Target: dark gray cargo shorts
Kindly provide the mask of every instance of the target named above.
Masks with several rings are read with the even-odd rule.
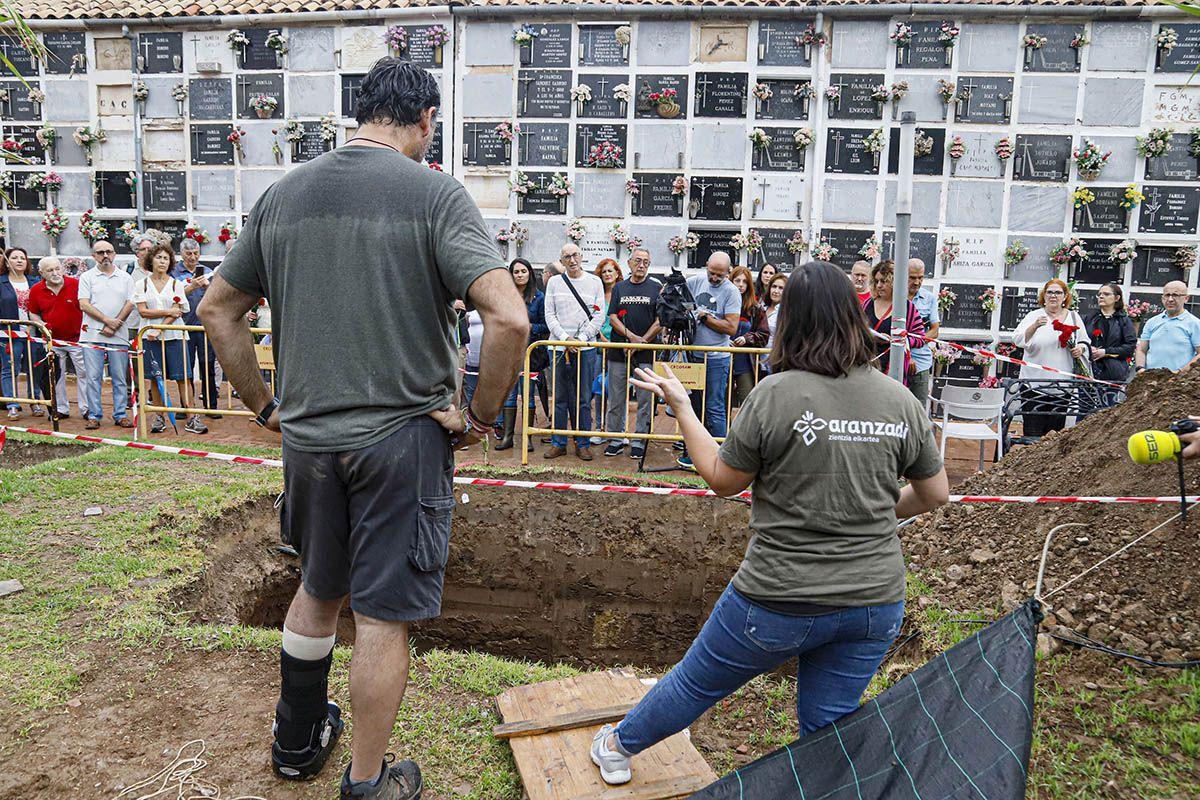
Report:
[[[283,446],[285,496],[281,519],[282,538],[301,552],[303,586],[315,598],[329,600],[349,595],[352,611],[383,621],[418,621],[439,615],[454,503],[452,492],[453,456],[446,431],[427,415],[413,419],[381,441],[363,449],[317,454]]]

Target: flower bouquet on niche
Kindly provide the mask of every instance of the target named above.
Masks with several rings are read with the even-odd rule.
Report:
[[[270,95],[260,93],[253,95],[250,99],[248,104],[255,112],[259,119],[269,119],[274,113],[278,105],[278,99]]]
[[[987,314],[991,314],[996,311],[999,306],[1000,297],[994,288],[988,287],[977,298],[980,302],[981,307]]]
[[[622,147],[614,142],[605,141],[591,146],[586,157],[586,166],[594,168],[622,168],[624,160],[624,152]]]
[[[222,222],[218,235],[218,242],[228,248],[232,246],[232,242],[236,241],[238,234],[233,222],[231,221]]]
[[[428,27],[425,34],[425,42],[433,49],[433,61],[436,66],[441,66],[443,63],[443,47],[450,42],[450,34],[446,26],[441,24],[435,24]]]
[[[957,294],[948,288],[943,288],[938,292],[937,299],[937,304],[940,314],[945,315],[953,306],[958,299]]]
[[[1067,267],[1073,263],[1080,263],[1088,259],[1090,255],[1086,248],[1086,241],[1076,237],[1072,237],[1056,246],[1049,252],[1049,260],[1055,268],[1055,277],[1059,276],[1063,267]]]
[[[830,262],[839,254],[839,249],[833,245],[826,236],[820,236],[817,242],[812,245],[811,254],[814,260],[821,261]]]
[[[879,256],[881,252],[881,246],[878,238],[872,233],[866,240],[862,246],[858,249],[858,254],[861,258],[870,262],[874,262]]]
[[[407,30],[402,26],[398,25],[394,25],[387,28],[383,36],[384,42],[392,55],[397,57],[408,49],[408,35]]]
[[[648,98],[655,108],[657,114],[663,118],[675,118],[682,112],[677,100],[678,93],[675,88],[661,87],[659,89],[650,93]]]
[[[1121,268],[1135,260],[1137,253],[1136,249],[1137,245],[1136,241],[1132,239],[1127,239],[1111,245],[1108,251],[1108,258],[1109,262]]]
[[[61,209],[52,206],[45,211],[42,217],[42,229],[44,233],[51,241],[53,246],[57,247],[58,240],[66,230],[69,224],[67,216],[63,213]]]
[[[1145,136],[1135,136],[1139,155],[1147,159],[1157,158],[1166,155],[1172,149],[1171,137],[1175,130],[1170,127],[1152,128]],[[1147,164],[1147,172],[1150,169]]]
[[[1071,153],[1081,180],[1090,181],[1097,179],[1111,156],[1113,151],[1105,152],[1089,138],[1085,138],[1083,144]]]
[[[904,80],[892,83],[888,94],[892,104],[892,120],[898,119],[898,108],[900,103],[907,94],[910,88],[908,82]]]
[[[580,218],[575,218],[570,221],[566,227],[565,234],[567,238],[576,243],[580,242],[586,237],[588,230],[585,222]]]
[[[939,250],[939,260],[942,265],[942,273],[945,274],[957,259],[960,256],[961,242],[952,236],[944,240]]]
[[[184,104],[188,96],[188,87],[183,83],[178,83],[173,86],[171,90],[171,96],[177,103],[177,110],[180,117],[184,117]]]
[[[108,233],[107,229],[103,223],[96,219],[94,209],[87,209],[81,216],[78,225],[80,232],[83,236],[90,244],[94,244],[98,240],[107,237]]]

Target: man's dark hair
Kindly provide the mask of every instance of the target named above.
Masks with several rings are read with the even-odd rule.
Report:
[[[441,100],[437,82],[428,71],[409,62],[390,56],[378,60],[361,82],[355,102],[355,118],[359,125],[367,123],[406,125],[417,124],[422,112],[431,107],[440,107]]]
[[[790,370],[802,370],[832,377],[843,377],[853,368],[869,363],[875,352],[872,338],[852,284],[842,270],[828,262],[813,261],[793,271],[787,281],[780,306],[776,337],[769,360],[772,373]]]

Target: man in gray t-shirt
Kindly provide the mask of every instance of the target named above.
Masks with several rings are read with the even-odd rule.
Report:
[[[285,619],[272,763],[277,776],[293,779],[312,778],[320,770],[343,727],[340,710],[327,700],[327,682],[339,612],[348,596],[357,629],[350,686],[355,712],[352,760],[342,780],[341,797],[387,800],[419,796],[420,770],[411,760],[388,767],[384,758],[407,679],[408,623],[439,614],[452,511],[452,444],[479,441],[513,385],[528,334],[528,315],[476,207],[459,181],[421,163],[433,135],[440,98],[435,78],[408,62],[385,57],[362,80],[357,99],[358,131],[345,145],[291,171],[263,193],[198,310],[224,370],[262,426],[282,430],[285,496],[281,522],[283,537],[302,554],[302,582]],[[456,369],[453,300],[469,298],[485,322],[480,374],[471,407],[458,412],[451,404]],[[261,380],[244,314],[265,296],[273,309],[271,330],[281,396],[274,400]]]

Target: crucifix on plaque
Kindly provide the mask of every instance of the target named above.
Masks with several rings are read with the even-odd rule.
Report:
[[[102,208],[106,206],[106,203],[103,178],[98,174],[94,180],[94,193],[98,207]]]
[[[754,199],[752,206],[752,217],[757,217],[758,209],[765,205],[765,197],[767,189],[771,184],[765,178],[755,181],[756,185],[760,188],[760,197]]]
[[[703,109],[707,99],[707,87],[715,83],[708,78],[707,74],[703,74],[696,80],[696,86],[700,93],[697,97],[698,107],[697,114]]]
[[[1038,175],[1033,158],[1029,151],[1032,149],[1032,143],[1027,140],[1023,140],[1018,145],[1020,152],[1019,157],[1024,168],[1025,176],[1029,178],[1036,178]]]
[[[151,45],[150,41],[144,37],[139,37],[138,47],[140,51],[137,56],[138,68],[138,72],[144,71],[149,60]]]
[[[637,188],[637,192],[632,197],[632,210],[636,212],[640,210],[641,196],[647,185],[641,177],[637,177],[630,183]]]
[[[981,86],[975,83],[969,78],[961,82],[958,94],[957,118],[960,120],[970,115],[970,103],[972,98],[973,90]]]
[[[582,143],[582,149],[584,156],[584,163],[586,164],[587,157],[590,152],[590,141],[594,138],[590,128],[583,128],[578,135]]]
[[[596,82],[596,84],[599,88],[598,98],[603,98],[607,97],[606,88],[609,82],[605,77],[601,76]]]
[[[1149,218],[1144,225],[1148,228],[1153,228],[1157,214],[1163,205],[1158,188],[1151,188],[1146,190],[1146,199],[1143,206],[1144,210],[1149,212]]]
[[[477,123],[472,123],[466,132],[471,138],[471,146],[466,157],[468,161],[478,161],[478,141],[479,133],[484,129]]]
[[[831,106],[833,110],[840,110],[840,105],[842,94],[844,94],[846,87],[852,85],[845,82],[845,76],[839,76],[837,82],[830,85],[837,87],[839,91],[836,98],[831,99]]]
[[[702,213],[704,209],[704,205],[705,201],[707,188],[713,186],[714,184],[694,179],[693,184],[699,190],[700,196],[696,210],[696,213]]]
[[[765,22],[760,26],[759,33],[759,40],[758,50],[760,59],[765,58],[770,49],[770,34],[778,29],[771,26],[769,22]]]
[[[239,75],[236,81],[236,86],[242,90],[242,96],[240,99],[242,103],[248,103],[249,99],[249,88],[251,84],[250,79],[243,75]],[[352,102],[353,100],[353,89],[352,91]]]
[[[519,151],[519,159],[522,164],[528,163],[529,153],[529,141],[534,135],[532,131],[522,129],[517,133],[520,141]]]
[[[528,102],[530,89],[532,84],[536,83],[536,76],[530,75],[521,75],[518,80],[523,84],[524,91],[522,94],[521,113],[524,114],[528,112]]]
[[[842,144],[847,138],[841,130],[836,130],[830,135],[830,139],[834,142],[834,154],[833,166],[840,166],[840,159],[842,152]]]
[[[190,40],[193,44],[193,54],[195,62],[199,62],[200,58],[199,49],[199,42],[202,38],[198,35],[193,35]]]

